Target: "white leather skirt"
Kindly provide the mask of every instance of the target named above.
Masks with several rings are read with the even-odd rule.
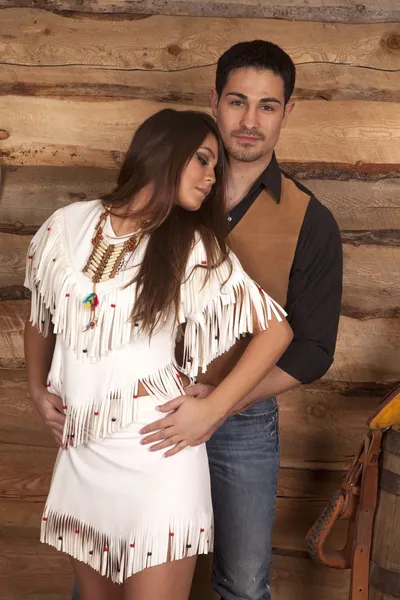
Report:
[[[165,450],[152,452],[140,443],[142,437],[138,431],[145,425],[160,418],[160,413],[155,410],[156,400],[148,396],[138,398],[138,420],[119,432],[59,452],[54,469],[50,490],[42,520],[41,541],[87,564],[100,573],[119,583],[139,571],[165,562],[212,551],[213,520],[208,461],[205,445],[185,449],[173,457],[163,458]]]

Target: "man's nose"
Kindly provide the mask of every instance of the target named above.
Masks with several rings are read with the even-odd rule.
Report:
[[[258,112],[256,107],[248,107],[245,111],[242,116],[240,124],[243,128],[250,130],[258,128],[259,126]]]

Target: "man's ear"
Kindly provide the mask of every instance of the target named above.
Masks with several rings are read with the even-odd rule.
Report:
[[[285,113],[282,124],[282,128],[285,127],[286,124],[290,115],[292,112],[295,106],[295,101],[289,101],[286,105],[285,109]]]
[[[211,107],[214,118],[218,117],[217,116],[217,112],[218,102],[219,100],[217,92],[215,88],[212,88],[210,93]]]

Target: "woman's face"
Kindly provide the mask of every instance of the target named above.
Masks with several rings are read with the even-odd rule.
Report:
[[[214,170],[218,160],[218,145],[217,140],[211,132],[205,139],[188,163],[182,174],[177,204],[186,210],[190,211],[194,211],[198,210],[209,193],[215,181],[215,175]]]

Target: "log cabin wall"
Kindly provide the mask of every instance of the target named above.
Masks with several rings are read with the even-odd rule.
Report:
[[[34,413],[28,397],[24,366],[22,333],[29,300],[23,286],[25,252],[32,235],[52,210],[76,200],[93,198],[110,188],[134,128],[147,116],[165,106],[207,108],[217,57],[234,42],[259,38],[273,40],[289,52],[297,66],[296,108],[283,134],[276,153],[283,166],[308,187],[333,211],[343,234],[345,265],[343,305],[335,363],[322,380],[279,397],[282,453],[274,539],[273,593],[280,600],[347,600],[348,573],[320,568],[306,558],[304,536],[339,481],[362,437],[367,418],[388,387],[399,377],[400,326],[399,313],[400,281],[399,223],[400,205],[400,6],[397,0],[357,1],[291,0],[261,3],[255,0],[94,0],[0,0],[0,159],[2,163],[0,221],[0,600],[65,600],[70,597],[71,573],[67,557],[38,543],[38,526],[56,452],[50,437]],[[215,599],[208,585],[208,562],[202,560],[197,572],[191,600]],[[345,532],[339,528],[334,539],[339,543]]]

